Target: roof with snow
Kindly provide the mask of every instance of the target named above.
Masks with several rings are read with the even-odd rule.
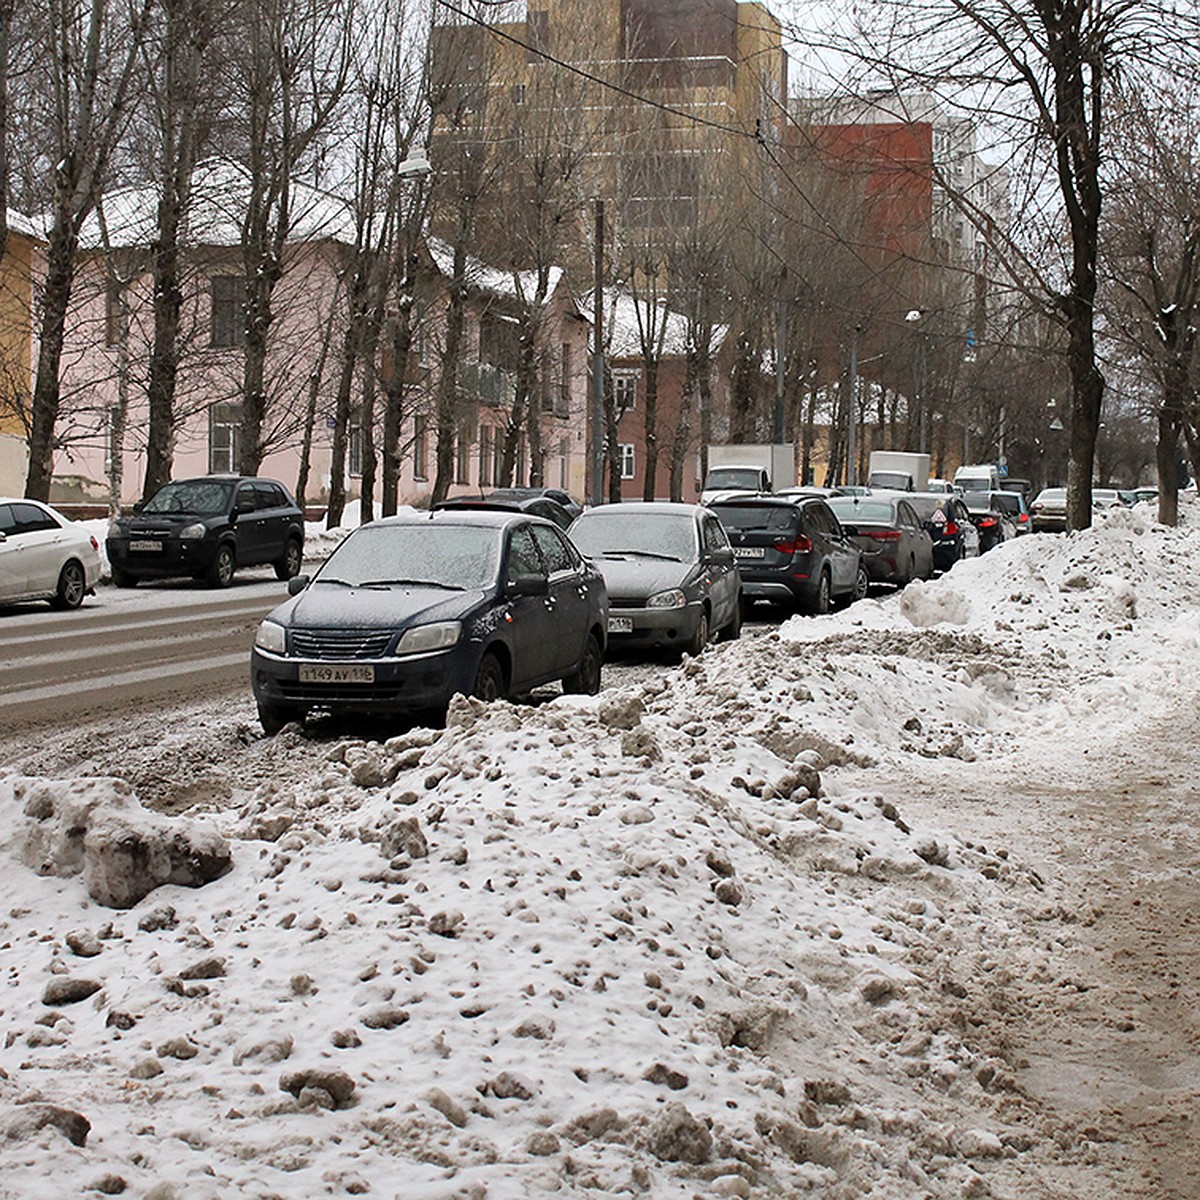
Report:
[[[533,271],[511,271],[488,265],[476,258],[467,256],[466,278],[467,284],[502,300],[513,300],[523,304],[534,296],[537,285],[537,273]],[[439,239],[429,238],[427,245],[438,271],[446,278],[452,277],[454,253],[452,246]],[[565,271],[556,266],[549,269],[548,284],[546,296],[547,300],[554,294],[564,279]]]
[[[246,168],[234,162],[211,160],[197,165],[192,176],[193,198],[185,219],[184,244],[196,246],[236,246],[242,243],[242,223],[249,204],[251,177]],[[81,232],[80,248],[97,249],[104,243],[102,228],[107,230],[108,245],[127,248],[147,246],[155,239],[159,190],[154,184],[112,190],[103,196],[99,209],[88,217]],[[354,214],[347,201],[298,181],[292,184],[292,227],[288,240],[299,241],[331,240],[352,244],[355,238]]]
[[[641,330],[651,324],[656,330],[665,319],[666,325],[662,354],[667,357],[682,357],[687,353],[689,341],[689,322],[687,316],[647,299],[635,299],[630,292],[614,289],[605,294],[605,322],[609,356],[615,358],[632,358],[641,356]],[[717,325],[712,328],[709,352],[714,353],[721,347],[728,332],[728,325]],[[592,302],[590,293],[583,301],[591,312]]]

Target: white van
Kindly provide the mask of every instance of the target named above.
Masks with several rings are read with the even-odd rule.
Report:
[[[1000,479],[998,468],[993,464],[962,465],[955,471],[954,484],[965,492],[986,492],[1000,490]]]

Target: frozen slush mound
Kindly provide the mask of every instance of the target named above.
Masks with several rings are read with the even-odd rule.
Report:
[[[0,779],[0,808],[9,810],[3,826],[12,831],[7,844],[14,856],[39,874],[61,876],[82,875],[88,894],[98,903],[115,908],[130,908],[163,883],[197,888],[223,875],[233,865],[229,844],[211,824],[155,814],[142,806],[128,783],[115,778],[89,778],[53,783],[18,776]]]
[[[900,599],[901,612],[913,626],[924,628],[943,623],[966,626],[971,617],[971,605],[964,595],[948,587],[932,587],[916,579],[904,589]]]

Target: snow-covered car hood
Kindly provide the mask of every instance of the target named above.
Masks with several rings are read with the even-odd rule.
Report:
[[[626,558],[595,558],[593,563],[603,576],[610,600],[633,600],[647,598],[655,593],[677,587],[684,587],[696,573],[696,563],[668,561],[630,556]]]
[[[486,601],[487,593],[477,588],[460,592],[429,586],[404,586],[353,588],[316,582],[273,611],[269,619],[285,626],[315,628],[400,628],[413,624],[464,618]]]

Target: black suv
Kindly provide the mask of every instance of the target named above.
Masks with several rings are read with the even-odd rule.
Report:
[[[378,715],[444,710],[456,692],[488,700],[523,695],[548,682],[560,679],[566,692],[598,693],[607,638],[608,598],[603,578],[554,523],[518,512],[448,508],[381,519],[355,529],[337,547],[310,582],[304,575],[288,583],[292,598],[273,611],[260,626],[251,658],[252,685],[262,726],[269,735],[314,709],[336,713]]]
[[[279,579],[289,579],[298,574],[302,562],[305,516],[282,484],[268,479],[218,475],[168,482],[144,503],[135,506],[132,516],[117,518],[110,525],[106,545],[113,581],[119,587],[132,587],[143,579],[191,576],[217,587],[227,587],[238,567],[272,564]]]
[[[869,578],[858,547],[847,538],[830,506],[821,497],[800,495],[787,498],[749,497],[714,502],[709,506],[722,523],[732,545],[742,581],[742,593],[745,601],[768,600],[797,606],[814,613],[828,612],[835,599],[847,602],[865,597]]]

